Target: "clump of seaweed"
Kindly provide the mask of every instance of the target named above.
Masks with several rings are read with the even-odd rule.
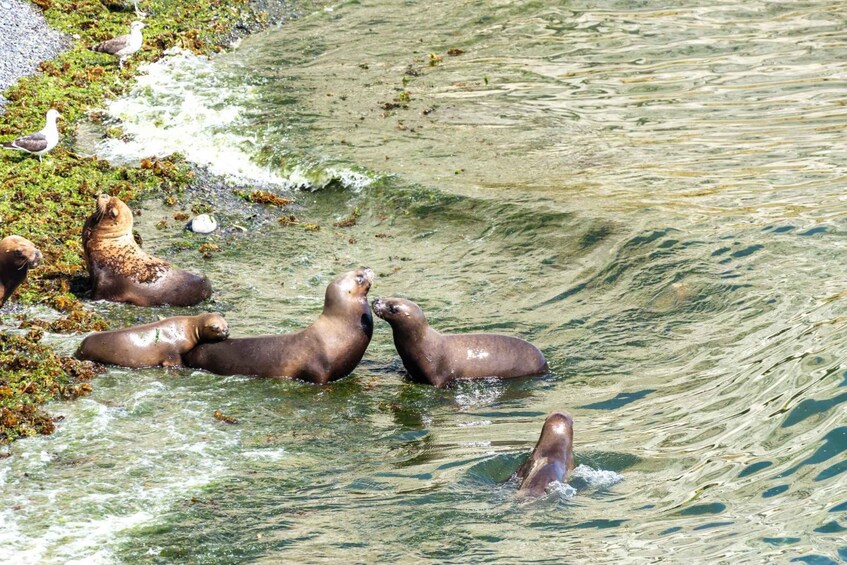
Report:
[[[349,216],[339,221],[334,223],[334,227],[338,227],[345,228],[354,226],[357,222],[360,215],[360,212],[358,208],[355,208]]]
[[[204,243],[197,249],[205,259],[210,259],[214,253],[218,253],[222,251],[219,245],[212,243]]]
[[[25,337],[0,334],[0,415],[0,443],[5,443],[21,437],[52,433],[54,429],[53,419],[39,406],[51,398],[73,399],[89,394],[91,390],[90,380],[103,371],[103,367],[93,363],[59,356],[50,348],[37,342],[44,331],[29,331]]]
[[[249,202],[254,203],[283,207],[290,205],[294,201],[291,199],[282,197],[268,191],[259,190],[255,190],[249,193],[241,191],[237,192],[236,194]]]
[[[213,413],[213,417],[218,420],[228,424],[237,424],[238,422],[237,418],[225,414],[220,410],[215,410]]]

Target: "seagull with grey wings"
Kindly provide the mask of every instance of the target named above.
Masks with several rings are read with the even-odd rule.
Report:
[[[38,156],[41,163],[42,161],[42,156],[51,150],[58,144],[59,138],[59,133],[57,128],[56,121],[61,116],[58,111],[54,109],[50,109],[46,115],[46,124],[44,128],[38,132],[8,142],[2,143],[2,148],[12,149],[21,151]]]
[[[130,28],[130,33],[108,40],[102,42],[92,47],[92,51],[103,53],[118,57],[119,61],[119,67],[122,68],[125,59],[140,50],[143,43],[143,39],[141,31],[147,25],[139,21],[132,21]]]

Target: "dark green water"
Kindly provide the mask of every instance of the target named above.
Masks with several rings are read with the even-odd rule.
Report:
[[[317,317],[324,286],[338,272],[366,264],[380,274],[370,295],[402,295],[420,302],[435,327],[448,331],[497,331],[528,337],[546,352],[553,372],[547,378],[505,383],[473,383],[444,392],[406,383],[386,325],[379,320],[365,360],[352,376],[325,388],[188,371],[112,370],[97,382],[92,397],[52,408],[66,417],[55,436],[17,442],[12,458],[0,460],[0,492],[9,505],[2,510],[0,555],[24,562],[409,562],[847,562],[845,262],[845,8],[829,2],[683,3],[399,2],[379,1],[345,3],[248,39],[236,50],[208,62],[181,55],[155,66],[132,94],[111,107],[136,140],[100,148],[106,156],[130,158],[174,150],[244,182],[324,187],[297,193],[301,219],[322,225],[316,233],[245,217],[245,209],[218,209],[223,225],[247,224],[248,232],[211,236],[225,250],[208,261],[180,247],[179,223],[153,228],[173,211],[148,202],[138,224],[147,249],[213,278],[216,308],[226,313],[233,335],[293,331]],[[577,475],[570,485],[532,503],[518,501],[507,479],[533,445],[547,412],[566,409],[574,415]],[[161,312],[96,303],[94,307],[121,322],[149,321]],[[240,420],[231,427],[211,417],[217,408]],[[356,210],[360,217],[352,229],[332,226]],[[79,339],[54,336],[54,343],[70,352]],[[430,67],[430,52],[444,58]]]

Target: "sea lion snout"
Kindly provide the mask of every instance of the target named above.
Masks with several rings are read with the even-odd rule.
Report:
[[[35,268],[40,264],[43,259],[43,255],[41,251],[37,248],[33,248],[28,259],[28,264],[30,268]]]
[[[109,205],[111,201],[111,196],[106,193],[100,193],[95,196],[96,213],[95,213],[98,219],[102,218],[106,214],[108,210]]]
[[[202,334],[207,340],[214,341],[221,341],[226,340],[229,336],[229,331],[228,324],[224,317],[218,313],[211,313],[204,316],[203,330]]]
[[[372,303],[372,307],[375,314],[382,319],[390,322],[389,318],[391,318],[403,310],[403,304],[401,299],[393,298],[387,298],[377,297]]]
[[[366,287],[366,290],[369,290],[372,284],[375,277],[374,271],[371,269],[366,267],[361,270],[362,271],[358,274],[357,278],[361,277],[361,281],[359,284]]]
[[[30,241],[20,236],[10,236],[4,241],[9,241],[15,246],[6,252],[13,253],[14,259],[14,264],[20,269],[27,267],[33,268],[38,266],[41,262],[43,258],[42,252]]]

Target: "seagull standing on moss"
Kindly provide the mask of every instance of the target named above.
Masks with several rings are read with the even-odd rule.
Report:
[[[58,111],[54,109],[50,109],[46,115],[46,126],[40,131],[2,144],[3,148],[18,150],[39,156],[39,161],[43,163],[42,156],[51,150],[58,144],[59,138],[59,133],[57,128],[56,121],[61,116]]]
[[[118,57],[119,61],[119,67],[122,68],[124,59],[135,53],[142,48],[143,40],[141,29],[147,26],[143,22],[137,21],[132,21],[130,28],[130,34],[121,36],[102,42],[90,48],[92,51],[109,54]]]

